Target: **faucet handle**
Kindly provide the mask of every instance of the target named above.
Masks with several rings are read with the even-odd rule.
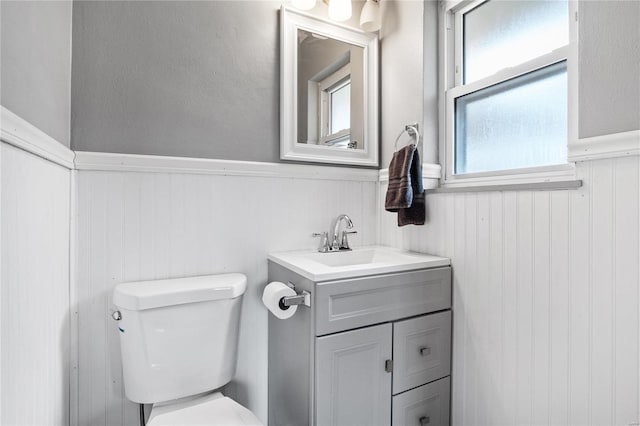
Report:
[[[326,232],[318,233],[313,233],[312,236],[313,238],[319,237],[320,238],[320,242],[318,247],[318,251],[321,252],[325,253],[329,251],[329,249],[328,232],[324,231]]]
[[[346,231],[346,230],[342,232],[342,238],[340,246],[340,250],[351,250],[348,240],[348,234],[355,234],[358,232],[356,231]]]

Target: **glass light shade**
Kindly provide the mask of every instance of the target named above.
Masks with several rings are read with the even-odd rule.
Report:
[[[374,32],[380,30],[381,26],[380,12],[379,7],[378,1],[371,0],[367,0],[362,10],[360,18],[360,26],[364,31],[369,32]]]
[[[329,18],[333,20],[338,22],[345,21],[351,18],[352,14],[352,9],[351,0],[329,0],[329,5],[328,12]]]
[[[292,3],[291,1],[293,7],[302,10],[309,10],[315,7],[316,1],[317,0],[292,0]]]

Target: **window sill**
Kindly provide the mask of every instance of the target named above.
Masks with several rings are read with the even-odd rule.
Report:
[[[466,185],[462,184],[452,185],[444,184],[437,188],[425,190],[426,194],[439,193],[483,192],[492,191],[543,191],[564,190],[579,189],[582,185],[582,180],[570,179],[572,180],[564,180],[533,182],[511,183],[473,184],[475,185]]]

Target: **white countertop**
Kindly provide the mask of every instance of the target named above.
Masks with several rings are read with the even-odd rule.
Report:
[[[351,251],[346,251],[323,253],[311,250],[274,253],[268,255],[268,259],[301,275],[315,282],[344,279],[427,268],[450,266],[450,259],[431,255],[382,246],[369,246],[367,247],[355,248]]]

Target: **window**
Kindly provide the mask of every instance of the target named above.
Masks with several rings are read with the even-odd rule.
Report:
[[[319,99],[321,104],[320,109],[321,137],[321,142],[326,145],[346,147],[350,140],[351,82],[350,65],[345,65],[318,83]]]
[[[442,21],[444,43],[441,50],[443,67],[443,116],[444,142],[442,160],[445,170],[445,184],[494,179],[498,176],[544,173],[572,169],[567,163],[567,146],[570,134],[569,105],[569,93],[571,89],[568,78],[570,54],[570,2],[566,0],[527,0],[515,1],[493,0],[444,2]]]

